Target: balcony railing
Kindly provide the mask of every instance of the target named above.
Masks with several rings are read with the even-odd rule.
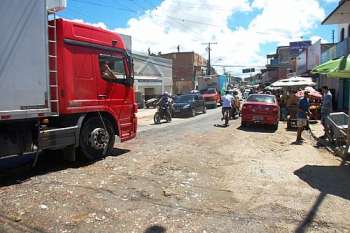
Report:
[[[337,42],[336,49],[336,56],[337,58],[343,56],[348,55],[349,53],[350,48],[349,44],[350,42],[350,38],[348,38],[350,37],[346,38],[342,41],[338,43]]]
[[[326,62],[335,58],[336,58],[336,46],[334,46],[330,48],[321,54],[321,62],[320,60],[321,64],[322,64]]]
[[[321,54],[321,64],[326,62],[332,59],[339,58],[339,57],[348,55],[350,52],[350,38],[345,38],[344,40],[338,43],[334,46],[327,50]]]

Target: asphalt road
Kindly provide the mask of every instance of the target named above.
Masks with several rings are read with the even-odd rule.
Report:
[[[152,125],[152,119],[145,119],[141,122],[137,139],[119,145],[114,154],[103,160],[88,164],[72,164],[61,161],[60,154],[43,157],[39,162],[39,167],[23,176],[14,176],[3,181],[0,191],[0,232],[188,232],[349,232],[350,227],[348,214],[350,210],[350,171],[347,162],[342,162],[322,148],[317,148],[307,133],[305,143],[301,145],[294,144],[295,132],[286,131],[283,123],[276,132],[262,127],[240,128],[239,120],[231,121],[229,128],[222,127],[220,108],[190,119],[176,119],[171,123],[159,125]]]

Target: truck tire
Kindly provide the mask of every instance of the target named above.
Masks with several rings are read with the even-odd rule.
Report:
[[[107,119],[103,117],[99,118],[100,117],[91,117],[86,120],[83,124],[80,133],[79,143],[80,143],[79,147],[80,155],[83,160],[92,161],[102,158],[112,152],[113,147],[115,142],[115,130],[111,122]]]

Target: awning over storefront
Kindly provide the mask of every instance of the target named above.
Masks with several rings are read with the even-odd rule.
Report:
[[[350,57],[349,55],[347,56],[342,58],[336,70],[332,71],[333,72],[328,73],[328,77],[335,78],[350,78]]]
[[[336,59],[330,60],[314,68],[311,72],[311,74],[327,74],[331,72],[336,70],[338,67],[342,59],[343,58],[340,58]]]
[[[350,56],[347,56],[331,60],[316,67],[310,72],[313,74],[326,74],[328,77],[333,78],[350,78]]]

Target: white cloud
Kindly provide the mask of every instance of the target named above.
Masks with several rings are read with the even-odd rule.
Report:
[[[180,45],[182,51],[194,51],[207,57],[206,49],[202,42],[217,41],[218,45],[213,45],[213,63],[236,65],[264,65],[266,61],[265,55],[261,53],[262,46],[268,43],[286,44],[294,40],[300,40],[300,36],[308,37],[310,32],[325,16],[324,10],[320,6],[318,0],[222,0],[218,1],[200,0],[164,0],[157,8],[146,12],[141,17],[129,19],[127,28],[118,28],[113,30],[121,33],[131,35],[133,39],[133,51],[146,51],[149,47],[154,54],[160,51],[164,53],[176,51],[176,46]],[[229,27],[229,17],[235,17],[236,13],[241,12],[249,13],[256,10],[258,14],[246,28],[241,27],[233,29]],[[239,16],[234,20],[239,21]]]

